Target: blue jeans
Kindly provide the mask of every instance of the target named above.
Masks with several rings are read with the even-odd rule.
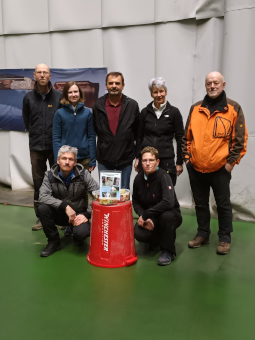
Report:
[[[118,166],[106,166],[103,164],[98,162],[98,167],[99,179],[100,181],[100,171],[114,170],[118,170],[122,171],[121,178],[121,188],[124,189],[130,189],[130,178],[132,170],[132,163],[130,164],[126,164]]]

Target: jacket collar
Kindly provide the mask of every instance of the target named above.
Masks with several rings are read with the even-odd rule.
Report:
[[[147,176],[143,170],[142,171],[142,176],[144,180],[144,181],[149,182],[154,181],[157,175],[158,169],[156,171],[152,173]]]
[[[159,109],[157,109],[154,103],[155,102],[152,102],[152,106],[154,111],[158,110],[156,111],[162,111],[166,108],[167,102],[166,100],[162,105],[161,103]]]
[[[154,102],[153,100],[152,102],[150,102],[147,106],[147,110],[155,115],[155,112],[152,105]],[[166,106],[162,113],[163,115],[164,113],[165,112],[171,109],[172,106],[171,105],[167,100],[166,105]]]
[[[49,89],[47,93],[45,94],[46,96],[51,92],[53,87],[51,82],[49,81],[48,85]],[[37,82],[36,80],[34,87],[34,91],[38,94],[41,95],[41,94],[38,89]]]
[[[72,104],[66,105],[68,104],[63,104],[63,107],[68,111],[72,113],[74,113],[73,107]],[[84,103],[79,102],[77,105],[76,112],[77,112],[83,109],[84,105]]]
[[[210,105],[215,106],[215,110],[213,111],[227,112],[228,110],[227,100],[225,91],[223,91],[217,98],[213,99],[212,99],[207,95],[205,96],[201,106],[201,108],[205,108],[209,110],[210,112]]]
[[[122,95],[122,103],[119,118],[119,122],[118,127],[119,125],[121,120],[122,120],[124,112],[129,103],[130,99],[130,98],[123,94]],[[96,107],[107,115],[107,113],[105,107],[106,97],[107,99],[108,94],[103,95],[105,96],[100,97],[97,101],[95,105]],[[117,134],[118,126],[117,128],[116,132]]]
[[[108,94],[105,94],[105,95],[101,97],[96,101],[95,106],[96,107],[101,110],[105,112],[105,105]],[[128,101],[129,101],[129,97],[125,96],[127,95],[122,94],[122,107],[127,105]]]

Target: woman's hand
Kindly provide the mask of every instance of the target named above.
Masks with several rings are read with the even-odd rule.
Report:
[[[138,172],[138,170],[139,158],[136,158],[134,166],[135,171]]]
[[[183,166],[181,165],[176,165],[176,169],[178,177],[179,176],[179,174],[180,176],[183,171]]]
[[[90,168],[89,166],[89,172],[93,171],[95,168],[95,166],[91,166]]]

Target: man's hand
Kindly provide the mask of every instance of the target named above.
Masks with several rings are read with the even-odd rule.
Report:
[[[136,158],[134,166],[135,171],[138,172],[138,170],[139,158]]]
[[[141,215],[138,220],[137,222],[139,226],[143,227],[145,221],[143,220],[142,215]]]
[[[176,169],[178,177],[183,171],[183,166],[181,165],[176,165]]]
[[[230,173],[232,171],[233,167],[228,163],[225,164],[225,169]]]
[[[65,210],[66,213],[69,218],[69,223],[73,223],[74,220],[76,216],[76,212],[68,205]]]
[[[89,166],[89,172],[93,171],[95,168],[95,166],[91,166],[90,168]]]
[[[146,230],[147,229],[151,231],[154,229],[154,224],[152,220],[151,219],[147,219],[144,223],[143,226]]]
[[[80,214],[81,215],[77,215],[74,220],[72,224],[74,225],[72,226],[78,226],[83,223],[86,223],[88,220],[84,215]]]

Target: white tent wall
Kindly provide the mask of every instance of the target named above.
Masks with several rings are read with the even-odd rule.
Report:
[[[0,0],[0,68],[34,68],[36,64],[43,62],[54,68],[108,67],[109,71],[118,70],[123,72],[126,84],[124,93],[138,101],[141,109],[151,100],[147,85],[149,80],[155,76],[164,76],[168,85],[168,100],[181,111],[185,125],[190,106],[195,102],[202,99],[205,94],[204,83],[205,75],[212,70],[219,70],[223,73],[227,82],[226,91],[228,96],[241,104],[246,118],[249,134],[248,153],[241,162],[233,171],[231,185],[231,198],[235,217],[246,220],[255,220],[254,210],[255,206],[255,189],[253,151],[255,128],[252,106],[252,83],[254,72],[255,42],[253,37],[255,17],[255,0],[92,0],[73,0],[71,4],[69,0]],[[0,182],[11,185],[13,190],[32,190],[32,183],[27,133],[0,131],[1,156]],[[193,203],[186,168],[183,174],[178,178],[176,190],[181,206],[192,207]],[[216,212],[215,202],[212,194],[211,203],[212,213]],[[132,171],[131,186],[136,173]],[[92,175],[97,179],[98,175],[97,169]]]
[[[254,37],[255,27],[255,1],[248,0],[240,1],[235,0],[226,2],[226,11],[224,19],[224,40],[222,58],[222,69],[227,83],[226,92],[229,98],[233,99],[241,105],[246,118],[246,122],[249,134],[248,147],[248,152],[239,165],[234,168],[232,176],[231,187],[231,200],[233,204],[233,211],[236,218],[251,220],[255,220],[255,178],[254,174],[255,164],[255,126],[254,103],[254,85],[253,87],[255,72],[255,41]]]

